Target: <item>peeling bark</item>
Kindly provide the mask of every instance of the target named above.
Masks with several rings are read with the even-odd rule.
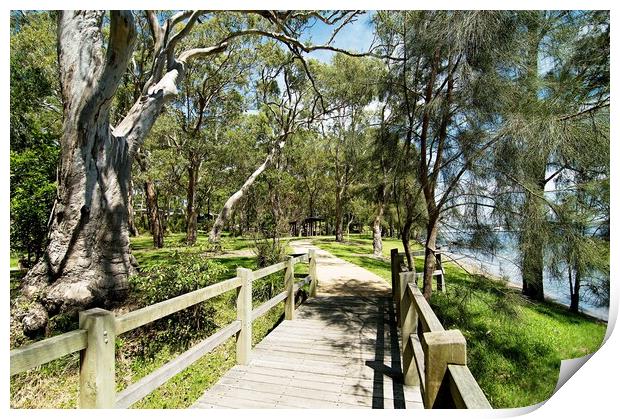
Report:
[[[58,32],[61,91],[64,107],[64,119],[61,143],[60,172],[57,199],[52,216],[49,237],[49,244],[41,261],[32,268],[24,279],[23,295],[43,305],[47,312],[52,313],[100,304],[105,305],[124,296],[128,289],[127,276],[134,272],[134,262],[129,250],[127,205],[131,165],[131,157],[127,138],[112,134],[110,126],[110,105],[133,50],[136,34],[132,14],[126,11],[112,11],[107,55],[103,56],[103,36],[101,32],[103,11],[64,11],[59,14]],[[24,323],[25,329],[34,330],[46,327],[42,316],[37,316],[38,322]]]
[[[144,92],[115,129],[110,126],[110,106],[132,55],[136,37],[136,28],[131,11],[111,11],[107,50],[102,31],[104,11],[61,11],[58,15],[58,58],[63,109],[63,126],[57,199],[51,218],[48,246],[43,257],[28,273],[23,282],[22,296],[30,302],[31,310],[20,317],[25,330],[33,333],[46,328],[47,316],[35,315],[43,307],[48,314],[82,309],[96,305],[105,306],[124,297],[128,289],[128,277],[135,272],[135,260],[130,253],[127,208],[132,159],[167,101],[177,94],[177,83],[183,78],[185,61],[195,56],[217,53],[227,47],[223,44],[194,53],[181,55],[179,60],[174,60],[174,46],[187,32],[190,22],[170,40],[158,38],[167,45],[155,53],[156,65],[165,62],[166,68],[148,82]]]

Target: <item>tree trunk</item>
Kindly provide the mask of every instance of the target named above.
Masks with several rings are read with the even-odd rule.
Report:
[[[524,219],[519,236],[520,241],[521,259],[521,268],[523,284],[522,293],[530,298],[539,301],[544,301],[543,275],[544,269],[544,247],[545,241],[543,224],[547,223],[544,204],[541,199],[527,192],[524,210]],[[539,190],[541,196],[544,192],[544,180],[543,185]]]
[[[338,188],[336,195],[336,204],[335,213],[336,223],[335,238],[337,242],[344,242],[343,230],[343,226],[344,222],[343,218],[344,216],[343,211],[342,194],[342,190]]]
[[[278,149],[282,147],[282,142],[280,144],[272,148],[265,160],[248,178],[239,190],[229,197],[219,214],[213,226],[209,236],[209,241],[212,243],[217,243],[220,239],[222,230],[232,211],[236,205],[247,192],[258,176],[263,173],[272,161]]]
[[[106,305],[125,296],[128,289],[127,277],[135,271],[134,262],[129,249],[127,202],[131,171],[131,156],[128,138],[112,133],[110,125],[110,108],[112,100],[132,53],[136,34],[132,14],[128,11],[112,11],[110,17],[110,31],[106,56],[103,55],[102,11],[64,11],[59,14],[58,31],[59,43],[58,52],[64,115],[57,200],[53,211],[48,246],[42,259],[24,278],[23,295],[34,303],[30,311],[21,319],[26,333],[38,333],[47,325],[47,315],[97,305]]]
[[[188,50],[175,59],[174,48],[189,30],[180,31],[173,37],[165,38],[165,31],[154,18],[150,22],[155,35],[154,71],[144,88],[142,96],[136,101],[123,120],[114,128],[110,126],[110,109],[115,94],[132,56],[137,33],[132,11],[110,11],[107,37],[103,33],[104,11],[61,11],[58,15],[58,60],[63,112],[63,131],[60,141],[61,151],[57,198],[51,219],[48,245],[44,257],[25,277],[22,295],[29,303],[29,312],[20,314],[25,333],[38,333],[46,327],[49,313],[85,308],[94,305],[105,305],[124,296],[128,288],[127,277],[136,271],[129,247],[127,202],[132,160],[166,103],[178,94],[178,82],[183,79],[186,61],[192,58],[219,53],[227,47],[226,43],[213,47]]]
[[[436,218],[429,217],[429,223],[427,229],[427,238],[425,248],[424,278],[423,283],[423,295],[428,301],[431,297],[432,293],[432,286],[433,272],[435,271],[436,263],[436,258],[435,254],[436,246],[436,241],[438,233],[438,224]]]
[[[144,184],[146,198],[147,210],[150,230],[153,238],[153,243],[155,248],[164,248],[164,232],[158,202],[157,192],[154,183],[150,178]]]
[[[133,237],[139,236],[139,232],[135,222],[135,214],[133,202],[133,181],[129,181],[129,186],[127,206],[128,212],[128,226],[129,234]]]
[[[186,225],[186,241],[188,245],[194,245],[197,237],[197,224],[198,212],[196,206],[196,190],[198,179],[199,167],[191,164],[188,168],[188,175],[187,202]]]
[[[575,265],[574,269],[569,268],[569,274],[570,296],[570,302],[569,311],[576,313],[580,312],[579,311],[579,298],[581,281],[581,277],[579,267]],[[571,276],[571,271],[574,272],[574,284]]]
[[[376,215],[373,221],[373,255],[376,257],[382,257],[383,247],[382,238],[381,215]]]
[[[524,219],[521,225],[519,237],[521,250],[521,269],[523,281],[522,294],[539,301],[544,301],[543,277],[544,265],[544,225],[546,221],[545,208],[541,199],[526,190],[526,203],[523,211]],[[538,64],[539,48],[543,38],[540,20],[534,19],[528,24],[529,40],[527,55],[529,61],[527,69],[526,79],[531,99],[534,103],[538,101],[538,83],[539,79]],[[548,156],[540,155],[534,163],[536,168],[530,173],[537,186],[536,194],[544,195],[546,171]]]
[[[406,257],[409,270],[412,271],[414,270],[413,258],[412,257],[410,245],[410,235],[411,231],[412,221],[408,218],[403,225],[401,233],[401,239]]]

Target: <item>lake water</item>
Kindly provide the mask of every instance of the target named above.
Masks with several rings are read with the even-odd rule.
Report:
[[[502,232],[498,234],[502,247],[494,256],[474,250],[455,246],[450,244],[445,245],[456,260],[476,267],[494,276],[506,278],[511,283],[522,287],[522,278],[518,263],[518,253],[516,249],[516,241],[511,233]],[[566,306],[570,306],[570,295],[568,279],[560,280],[552,278],[549,272],[544,272],[543,280],[545,297]],[[600,319],[607,321],[609,308],[597,306],[587,294],[587,290],[581,288],[580,311]],[[449,243],[455,240],[455,233],[444,230],[440,236],[440,243]]]

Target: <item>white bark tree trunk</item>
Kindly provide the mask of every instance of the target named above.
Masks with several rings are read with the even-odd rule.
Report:
[[[209,240],[212,243],[216,243],[220,241],[221,233],[225,224],[231,216],[233,210],[237,204],[246,193],[255,181],[267,168],[271,163],[276,154],[277,150],[283,146],[283,142],[278,145],[273,147],[262,164],[249,176],[240,189],[230,196],[219,213],[210,233]]]
[[[127,278],[134,270],[129,249],[127,204],[131,165],[129,146],[127,138],[115,136],[111,131],[109,112],[113,97],[132,53],[136,33],[131,12],[111,12],[110,35],[106,56],[103,56],[102,11],[65,11],[60,14],[58,25],[60,78],[64,112],[58,196],[51,222],[49,241],[44,257],[24,278],[23,296],[38,299],[50,313],[97,304],[105,304],[124,295],[128,288]],[[45,326],[46,320],[39,315],[39,322],[31,318],[26,319],[33,332]]]
[[[129,248],[127,203],[132,158],[152,126],[165,103],[177,94],[177,84],[182,79],[185,61],[191,57],[221,52],[226,44],[181,54],[179,60],[174,59],[174,44],[181,38],[176,36],[164,46],[162,27],[156,29],[156,63],[167,62],[167,67],[150,80],[144,93],[116,128],[110,127],[110,106],[133,52],[136,35],[134,19],[131,11],[111,11],[108,44],[105,50],[102,29],[104,11],[60,11],[58,23],[58,56],[64,117],[57,200],[52,214],[48,246],[42,259],[27,273],[21,295],[30,302],[28,312],[18,313],[27,334],[39,333],[47,326],[48,314],[81,309],[96,305],[104,306],[127,295],[128,278],[135,270],[134,261]]]

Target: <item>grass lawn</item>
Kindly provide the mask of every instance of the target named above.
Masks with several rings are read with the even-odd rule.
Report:
[[[601,346],[607,324],[585,316],[572,314],[564,307],[551,303],[533,303],[522,298],[519,292],[500,283],[476,276],[470,276],[453,264],[445,264],[447,293],[434,293],[430,303],[446,329],[459,328],[466,338],[468,345],[468,365],[493,407],[520,407],[535,404],[548,398],[556,386],[561,360],[578,357],[594,352]],[[372,257],[372,240],[356,236],[347,242],[339,244],[328,238],[314,239],[315,244],[341,258],[364,267],[391,282],[389,255],[390,249],[397,247],[402,252],[402,245],[396,240],[384,240],[384,254],[387,260],[380,260]],[[423,258],[416,258],[416,270],[420,271],[423,266]]]

